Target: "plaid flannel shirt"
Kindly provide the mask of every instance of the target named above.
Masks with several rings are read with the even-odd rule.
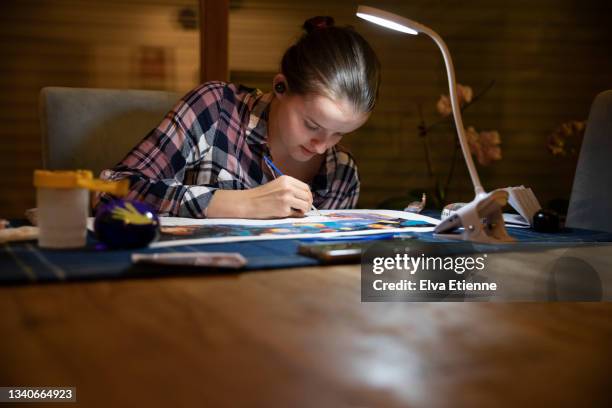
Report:
[[[199,86],[182,98],[157,127],[152,130],[115,168],[102,171],[100,178],[107,180],[130,179],[130,190],[127,199],[135,199],[148,203],[162,215],[201,218],[206,217],[206,209],[216,190],[221,189],[248,189],[268,183],[274,179],[274,174],[262,157],[270,154],[267,143],[267,120],[272,94],[221,82],[210,82]],[[324,162],[311,184],[315,207],[322,209],[354,208],[358,199],[360,185],[355,161],[348,153],[337,146],[327,150]],[[98,194],[97,204],[108,202],[113,198],[106,194]]]

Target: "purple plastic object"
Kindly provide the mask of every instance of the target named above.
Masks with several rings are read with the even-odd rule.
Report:
[[[157,238],[160,224],[159,219],[155,212],[149,205],[136,201],[130,201],[118,199],[99,208],[96,215],[94,223],[94,230],[98,239],[109,247],[114,248],[137,248],[144,247]]]

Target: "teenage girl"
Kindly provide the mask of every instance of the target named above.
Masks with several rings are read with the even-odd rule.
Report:
[[[343,136],[354,131],[366,122],[375,104],[380,80],[380,64],[370,45],[352,28],[334,26],[332,17],[314,17],[304,23],[305,34],[283,54],[279,73],[273,78],[273,92],[265,94],[242,86],[219,82],[208,82],[189,92],[166,116],[159,126],[153,130],[113,169],[102,171],[101,178],[109,180],[129,178],[131,187],[127,198],[143,201],[153,206],[160,214],[185,217],[262,218],[299,217],[310,210],[312,205],[319,209],[353,208],[358,203],[359,181],[356,165],[352,157],[338,146]],[[112,198],[103,194],[98,197],[102,203]],[[267,161],[271,161],[284,175],[279,174]]]

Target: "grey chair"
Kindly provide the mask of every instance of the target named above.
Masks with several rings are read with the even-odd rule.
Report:
[[[46,87],[40,91],[40,113],[41,118],[43,166],[48,169],[90,169],[96,177],[102,169],[114,166],[152,129],[158,125],[166,114],[180,98],[179,94],[162,91],[128,90]]]
[[[612,94],[612,90],[599,93],[592,104],[580,152],[575,175],[566,222],[566,226],[574,228],[581,228],[612,232]]]

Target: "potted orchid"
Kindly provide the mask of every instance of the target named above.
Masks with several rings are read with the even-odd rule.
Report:
[[[460,145],[457,137],[453,137],[454,143],[452,157],[450,163],[439,163],[435,166],[432,159],[432,148],[437,145],[432,132],[435,128],[446,127],[449,132],[455,132],[451,103],[448,95],[442,94],[436,104],[438,119],[429,125],[426,121],[422,104],[417,104],[420,120],[417,129],[418,135],[422,140],[426,169],[430,187],[427,192],[413,190],[406,196],[390,198],[381,203],[378,207],[400,209],[405,207],[408,201],[416,199],[421,201],[411,202],[406,210],[418,212],[425,207],[426,203],[432,208],[441,209],[446,204],[448,190],[452,180],[457,164],[461,159]],[[465,130],[471,152],[481,166],[487,166],[502,158],[501,146],[501,136],[497,130],[476,130],[475,126],[468,126]],[[494,82],[490,82],[485,88],[475,95],[471,87],[457,84],[457,92],[462,113],[477,101],[493,86]]]

